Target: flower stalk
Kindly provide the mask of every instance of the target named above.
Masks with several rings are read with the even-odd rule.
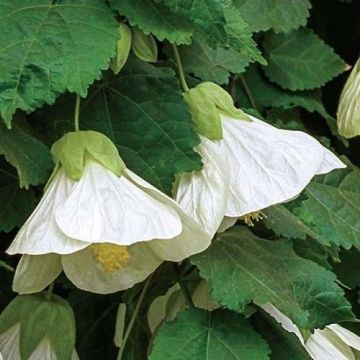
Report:
[[[179,75],[181,85],[184,92],[189,91],[189,88],[186,82],[185,75],[182,65],[181,60],[176,44],[171,44],[175,58],[176,63]]]

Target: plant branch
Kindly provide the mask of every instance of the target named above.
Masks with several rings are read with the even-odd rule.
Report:
[[[179,75],[180,81],[183,91],[188,91],[189,89],[189,88],[186,82],[185,75],[182,65],[180,57],[176,44],[172,44],[171,43],[174,54],[177,67]]]
[[[130,335],[134,324],[138,314],[145,295],[151,281],[152,276],[149,276],[144,285],[140,294],[134,310],[124,336],[117,356],[117,360],[121,360],[125,347],[125,346]]]

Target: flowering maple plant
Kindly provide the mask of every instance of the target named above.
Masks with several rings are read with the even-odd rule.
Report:
[[[359,38],[360,5],[356,1],[200,0],[183,1],[171,0],[5,0],[0,3],[0,231],[3,244],[0,265],[0,360],[71,360],[75,359],[160,360],[217,359],[286,360],[290,359],[351,360],[360,359],[359,297],[360,225],[359,116],[360,103]]]

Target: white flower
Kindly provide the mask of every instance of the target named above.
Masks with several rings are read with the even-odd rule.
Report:
[[[303,132],[278,129],[248,114],[250,121],[239,120],[225,115],[220,115],[222,128],[222,140],[210,140],[202,137],[201,145],[198,150],[203,157],[204,167],[201,171],[181,175],[175,187],[175,198],[181,207],[199,222],[209,234],[213,235],[219,226],[222,231],[233,224],[237,218],[247,216],[250,222],[252,213],[256,220],[257,212],[272,205],[289,201],[298,196],[315,175],[324,174],[334,169],[346,166],[333,154],[312,137]]]
[[[193,221],[184,213],[174,201],[124,167],[120,176],[89,157],[84,163],[83,173],[78,181],[72,180],[67,174],[66,168],[60,167],[52,178],[43,197],[33,213],[20,230],[8,250],[9,254],[24,254],[18,266],[13,284],[15,291],[22,293],[31,293],[40,291],[55,279],[62,270],[75,285],[82,289],[99,293],[108,293],[126,289],[143,280],[158,267],[163,260],[179,261],[206,248],[210,242],[210,237]]]
[[[338,107],[337,114],[337,124],[339,133],[343,136],[347,138],[351,138],[360,135],[360,57],[353,68],[349,77],[346,82],[341,94]]]
[[[0,353],[1,351],[0,359],[7,360],[21,360],[20,351],[20,324],[15,324],[4,332],[0,334]],[[49,340],[45,337],[36,348],[27,360],[57,360],[56,355],[52,348]],[[72,360],[79,360],[78,356],[75,350],[72,355]]]
[[[323,330],[317,329],[305,340],[297,326],[287,317],[271,304],[266,304],[261,306],[269,314],[277,321],[281,324],[284,329],[295,334],[310,355],[315,360],[354,360],[358,359],[360,348],[360,337],[352,332],[337,324],[328,325]]]

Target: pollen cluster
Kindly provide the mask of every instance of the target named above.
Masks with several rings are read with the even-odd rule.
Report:
[[[91,245],[97,262],[100,264],[105,272],[111,272],[124,269],[127,266],[130,256],[126,246],[122,246],[108,243],[102,244],[95,244]]]
[[[259,211],[255,212],[252,212],[243,216],[240,217],[240,219],[244,221],[246,225],[250,226],[251,227],[255,225],[254,222],[258,222],[259,220],[266,219],[267,217],[263,212]]]

